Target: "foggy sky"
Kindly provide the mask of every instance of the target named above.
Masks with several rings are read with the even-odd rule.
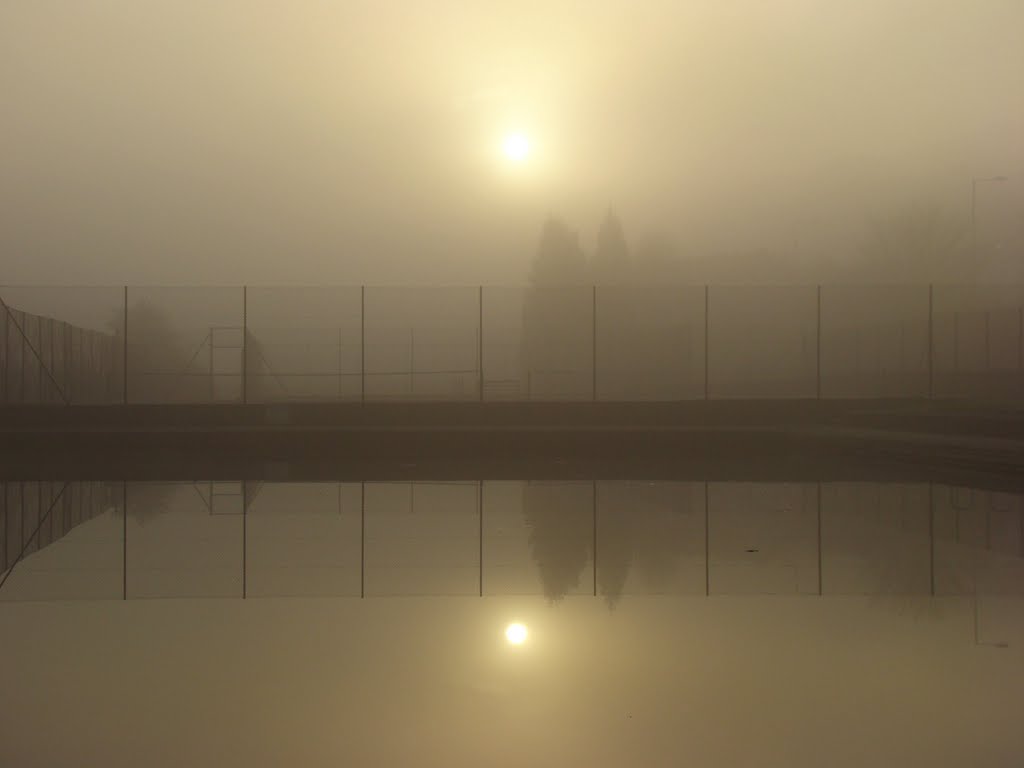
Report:
[[[663,232],[682,254],[790,250],[807,263],[848,258],[866,220],[893,207],[922,200],[967,217],[972,176],[1009,175],[1011,182],[979,192],[979,225],[1008,248],[1024,248],[1024,5],[1015,0],[824,3],[813,1],[712,3],[388,2],[49,2],[10,0],[0,7],[0,280],[11,283],[441,283],[524,282],[542,217],[551,211],[568,217],[589,243],[608,204],[620,210],[631,239]],[[495,147],[510,128],[529,134],[536,151],[522,168],[508,168]]]

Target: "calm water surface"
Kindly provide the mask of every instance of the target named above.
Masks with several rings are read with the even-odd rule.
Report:
[[[855,483],[441,482],[291,483],[229,481],[170,482],[9,482],[3,485],[3,585],[0,589],[0,762],[5,765],[665,765],[1017,765],[1024,752],[1019,703],[1024,677],[1024,501],[1019,495],[935,484]],[[510,645],[504,633],[512,622],[527,627],[525,643]]]

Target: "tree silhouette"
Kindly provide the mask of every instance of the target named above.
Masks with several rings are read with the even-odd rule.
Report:
[[[592,547],[592,501],[588,487],[577,483],[541,483],[527,482],[523,492],[523,515],[529,531],[529,543],[531,555],[539,570],[545,596],[549,601],[557,602],[567,594],[579,588],[581,575],[590,558]]]
[[[629,486],[621,483],[601,484],[598,491],[599,495],[597,546],[597,580],[599,592],[603,597],[608,608],[612,611],[621,599],[629,573],[635,557],[635,511],[631,508]]]
[[[636,278],[631,269],[629,249],[621,222],[613,210],[609,208],[599,228],[591,270],[594,282],[600,285],[613,285],[631,282]]]
[[[193,351],[187,350],[163,311],[147,301],[140,301],[129,305],[127,310],[128,334],[128,382],[130,399],[164,403],[185,400],[203,400],[208,390],[208,381],[200,376],[183,376],[186,372],[208,373]],[[123,339],[125,320],[123,311],[117,311],[107,324],[117,338]],[[123,372],[122,361],[117,359],[118,375]]]
[[[864,271],[872,278],[895,282],[949,280],[971,278],[977,275],[978,268],[969,257],[967,239],[968,229],[965,223],[936,206],[919,204],[892,212],[869,223],[859,248],[861,259],[856,268]]]
[[[558,217],[550,216],[543,223],[537,251],[531,268],[530,281],[533,286],[548,285],[579,285],[587,282],[587,266],[586,257],[579,243],[579,234]]]
[[[589,366],[590,294],[585,285],[587,278],[587,260],[579,242],[578,233],[557,217],[549,217],[544,223],[530,276],[531,284],[526,293],[523,306],[523,359],[528,395],[557,396],[565,392],[567,375],[570,388],[578,388],[581,372]]]

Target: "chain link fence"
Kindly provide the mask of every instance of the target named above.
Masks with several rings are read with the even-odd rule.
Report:
[[[1024,396],[1024,289],[1018,286],[651,286],[441,287],[320,287],[0,288],[0,404],[231,403],[453,400],[669,401],[738,398],[902,398],[961,397],[1015,399]]]

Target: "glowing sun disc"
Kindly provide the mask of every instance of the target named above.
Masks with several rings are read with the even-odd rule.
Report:
[[[525,625],[518,623],[512,623],[506,628],[505,633],[506,638],[510,644],[517,645],[523,644],[527,638],[528,632]]]
[[[530,149],[530,143],[526,136],[518,133],[514,133],[506,136],[503,141],[502,148],[505,155],[508,159],[514,162],[522,162],[529,155]]]

